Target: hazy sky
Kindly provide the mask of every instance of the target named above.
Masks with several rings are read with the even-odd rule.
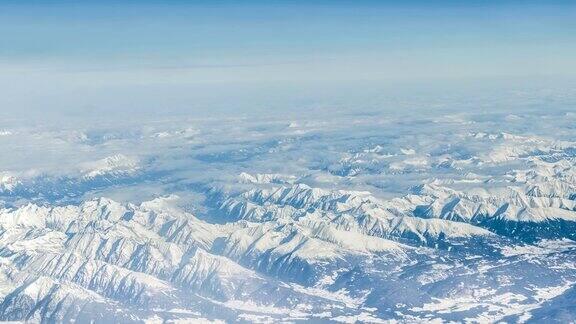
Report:
[[[206,1],[4,1],[0,3],[0,85],[4,90],[0,105],[18,109],[30,106],[77,106],[103,105],[115,102],[145,105],[146,101],[137,98],[154,92],[166,104],[186,104],[188,89],[196,89],[199,95],[218,94],[217,87],[227,85],[330,83],[335,82],[388,82],[511,77],[536,78],[554,76],[571,77],[576,75],[576,1]]]

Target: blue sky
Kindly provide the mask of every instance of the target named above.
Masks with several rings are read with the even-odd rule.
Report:
[[[249,1],[1,1],[0,13],[0,84],[7,92],[5,103],[22,104],[34,96],[57,98],[77,90],[131,87],[172,86],[227,84],[259,84],[282,83],[296,84],[346,82],[384,82],[475,79],[510,77],[536,78],[553,76],[572,77],[576,72],[576,1]]]
[[[402,77],[403,72],[414,77],[426,76],[445,77],[555,73],[567,73],[564,64],[574,65],[573,59],[576,40],[576,3],[560,2],[492,1],[466,5],[448,1],[395,2],[379,1],[346,2],[342,1],[295,2],[291,1],[199,2],[190,1],[146,2],[47,2],[20,1],[3,3],[0,13],[0,57],[4,63],[37,64],[44,67],[55,67],[59,64],[78,69],[121,69],[133,68],[248,67],[278,65],[280,70],[309,65],[350,65],[358,67],[358,78],[363,71],[360,67],[366,68],[377,77],[386,77],[378,72],[390,71],[390,78]]]

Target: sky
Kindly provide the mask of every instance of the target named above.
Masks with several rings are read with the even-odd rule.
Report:
[[[573,78],[576,74],[576,1],[209,1],[6,1],[0,2],[0,86],[4,89],[0,104],[5,111],[52,110],[62,109],[75,112],[106,107],[113,109],[169,109],[161,107],[189,107],[200,103],[208,111],[216,98],[227,97],[219,104],[230,105],[266,93],[284,93],[289,97],[290,89],[349,84],[374,86],[418,82],[433,84],[440,81],[481,80],[504,78],[528,79]]]

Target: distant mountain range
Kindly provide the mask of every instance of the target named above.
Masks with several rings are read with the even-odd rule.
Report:
[[[500,122],[482,115],[416,117],[401,124],[374,118],[351,121],[345,115],[324,124],[320,121],[249,120],[220,125],[188,120],[150,126],[114,136],[70,136],[51,131],[15,130],[2,138],[7,152],[20,150],[20,142],[37,151],[38,159],[21,161],[22,168],[5,168],[0,175],[0,320],[44,322],[305,322],[385,323],[446,322],[570,322],[576,319],[575,287],[576,281],[576,144],[573,140],[575,116],[565,115],[555,130],[543,123],[527,131],[524,126],[543,116],[528,113]],[[60,165],[51,165],[41,158],[44,147],[60,145]]]

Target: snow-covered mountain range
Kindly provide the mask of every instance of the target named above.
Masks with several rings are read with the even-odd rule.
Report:
[[[346,322],[568,322],[576,320],[576,134],[573,127],[576,116],[566,112],[545,113],[526,110],[504,115],[499,113],[393,116],[383,112],[365,117],[335,115],[329,121],[311,118],[269,118],[214,120],[185,119],[134,125],[108,125],[101,129],[91,126],[56,129],[13,128],[6,124],[0,142],[9,154],[0,159],[0,321],[80,322]],[[556,120],[554,129],[546,123],[541,120]]]

